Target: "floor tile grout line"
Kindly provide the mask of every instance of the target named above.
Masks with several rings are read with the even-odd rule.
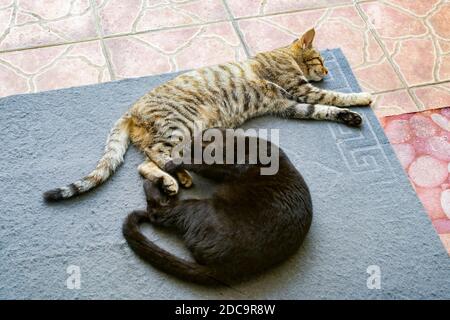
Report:
[[[97,31],[97,34],[99,37],[100,42],[103,54],[104,55],[108,71],[110,75],[110,78],[112,81],[116,79],[112,66],[111,59],[109,55],[109,50],[108,52],[107,47],[104,41],[104,35],[103,30],[98,13],[97,8],[98,10],[97,5],[94,0],[89,0],[90,3],[92,8],[95,22]]]
[[[197,27],[222,23],[226,22],[230,22],[230,20],[228,19],[220,19],[218,20],[210,21],[206,22],[189,24],[173,26],[159,28],[157,29],[152,29],[140,31],[132,32],[118,33],[106,35],[103,36],[104,39],[115,38],[117,38],[127,36],[139,35],[149,33],[154,33],[158,32],[175,30],[182,29]]]
[[[231,23],[238,37],[240,42],[242,45],[246,55],[248,59],[249,58],[251,57],[250,51],[245,40],[244,36],[241,31],[237,22],[232,14],[230,9],[226,0],[222,0],[222,2],[224,6],[228,16],[229,20]]]
[[[198,23],[192,24],[167,27],[156,29],[134,32],[119,33],[113,34],[94,37],[73,41],[57,42],[49,44],[34,46],[26,47],[22,47],[11,49],[0,50],[0,54],[5,53],[20,51],[30,50],[43,48],[54,47],[79,43],[92,42],[97,40],[115,38],[119,38],[128,36],[139,35],[149,33],[153,33],[161,31],[167,31],[180,29],[194,27],[201,27],[201,26],[214,24],[226,22],[231,22],[227,19],[222,19],[203,23]]]
[[[410,89],[412,89],[424,87],[434,85],[438,85],[448,83],[450,82],[450,79],[446,80],[443,80],[430,83],[426,83],[414,85],[409,86]]]
[[[93,37],[80,40],[73,41],[59,42],[49,44],[45,44],[36,46],[17,48],[11,49],[0,50],[0,54],[7,53],[24,51],[28,50],[32,50],[46,48],[70,45],[81,43],[85,43],[92,42],[100,40],[101,39],[97,36],[98,37]]]
[[[450,83],[450,80],[444,80],[442,81],[434,82],[419,84],[410,86],[407,88],[398,88],[386,90],[378,91],[373,92],[374,95],[389,93],[406,90],[409,89],[415,89],[428,87],[438,85],[449,83]]]
[[[244,20],[248,20],[258,18],[260,18],[276,16],[287,14],[291,14],[304,12],[311,11],[315,11],[327,9],[333,9],[346,7],[350,7],[354,6],[354,2],[350,2],[348,3],[342,3],[334,5],[326,5],[314,7],[299,9],[289,10],[283,11],[264,14],[260,14],[240,17],[235,17],[233,18],[237,21]],[[377,1],[375,0],[367,0],[370,1]]]
[[[51,47],[74,44],[79,43],[90,42],[103,39],[118,38],[128,36],[138,35],[148,33],[153,33],[161,31],[166,31],[192,27],[196,27],[227,22],[235,22],[245,20],[275,16],[286,14],[291,14],[299,12],[304,12],[308,11],[321,10],[329,8],[337,8],[341,7],[352,6],[351,2],[346,4],[340,4],[332,6],[320,6],[318,7],[295,10],[284,11],[267,14],[242,17],[234,17],[227,4],[225,5],[227,10],[228,18],[215,20],[202,23],[196,23],[183,25],[164,27],[156,29],[145,30],[136,32],[114,33],[116,34],[105,35],[73,41],[58,42],[51,44],[42,45],[19,48],[0,50],[0,53],[4,53],[11,52],[28,50]],[[95,12],[95,18],[97,23],[98,14]],[[97,8],[95,5],[95,11]],[[371,1],[375,0],[368,0]]]
[[[387,60],[399,78],[407,92],[409,96],[415,104],[420,111],[424,110],[415,95],[411,92],[410,87],[407,82],[403,75],[394,62],[390,56],[386,48],[376,32],[370,25],[368,18],[365,13],[361,8],[357,1],[354,6],[363,20],[369,28],[369,30],[381,48]]]
[[[377,95],[381,95],[385,94],[398,92],[406,90],[405,88],[398,88],[394,89],[385,90],[381,91],[373,92],[371,94],[376,96]]]

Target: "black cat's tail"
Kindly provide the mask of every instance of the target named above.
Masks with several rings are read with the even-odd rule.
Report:
[[[151,264],[155,267],[167,273],[175,276],[183,280],[205,285],[213,285],[217,286],[226,284],[217,279],[209,268],[200,264],[182,259],[162,249],[142,234],[139,227],[141,223],[149,221],[148,213],[144,211],[133,211],[127,217],[123,225],[123,234],[133,251],[143,259]]]

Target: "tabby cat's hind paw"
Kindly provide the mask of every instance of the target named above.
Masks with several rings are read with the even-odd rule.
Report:
[[[180,184],[185,188],[189,188],[193,185],[193,181],[191,176],[186,170],[182,169],[176,173],[176,175]]]
[[[174,163],[173,161],[170,161],[165,164],[164,171],[173,176],[176,176],[180,184],[185,188],[190,188],[193,184],[192,178],[190,174],[184,169],[183,170],[182,165]]]
[[[345,124],[352,127],[357,127],[361,126],[362,122],[362,116],[357,113],[347,109],[343,109],[337,116],[338,119]]]

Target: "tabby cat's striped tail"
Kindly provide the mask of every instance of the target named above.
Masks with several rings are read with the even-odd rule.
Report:
[[[118,120],[113,127],[107,139],[104,154],[93,171],[85,177],[66,186],[47,191],[43,194],[45,201],[56,201],[72,197],[88,191],[93,188],[101,184],[109,178],[115,170],[123,161],[123,157],[129,145],[130,118],[126,115]]]

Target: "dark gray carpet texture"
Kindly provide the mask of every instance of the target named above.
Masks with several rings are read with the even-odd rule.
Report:
[[[1,150],[0,159],[0,299],[119,299],[123,298],[148,299],[307,299],[319,298],[338,299],[450,298],[450,260],[391,148],[371,108],[357,108],[365,116],[362,128],[350,128],[338,123],[290,120],[266,117],[246,123],[245,128],[280,129],[280,144],[310,186],[314,208],[314,220],[310,231],[300,251],[282,265],[244,283],[223,288],[208,288],[183,282],[157,270],[136,257],[124,240],[121,229],[124,218],[131,210],[145,207],[142,179],[137,172],[137,166],[145,157],[130,146],[124,163],[110,180],[100,187],[80,197],[55,204],[46,204],[42,199],[42,192],[74,181],[93,169],[103,150],[105,140],[113,123],[145,92],[177,75],[167,74],[33,94],[10,96],[0,100]],[[319,86],[345,92],[360,90],[348,64],[339,49],[324,51],[330,74]],[[165,231],[146,226],[145,233],[163,247],[188,257],[179,239]],[[193,193],[203,193],[207,186],[198,180]],[[75,270],[79,272],[80,286],[71,286]]]

